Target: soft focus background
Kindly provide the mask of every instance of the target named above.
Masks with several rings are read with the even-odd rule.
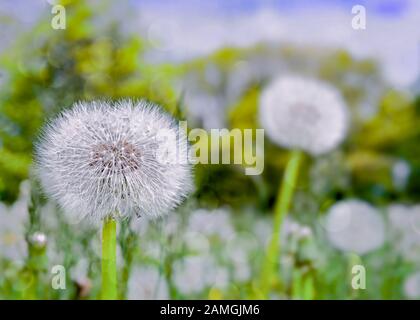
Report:
[[[292,207],[283,228],[279,277],[283,282],[270,293],[271,299],[420,299],[420,14],[420,3],[415,0],[325,0],[311,1],[253,0],[203,1],[199,0],[63,1],[66,11],[66,30],[54,30],[51,26],[53,1],[14,0],[0,2],[0,299],[96,299],[100,288],[100,233],[97,228],[67,218],[56,206],[41,195],[31,172],[33,144],[43,122],[79,99],[141,97],[160,103],[177,118],[189,120],[189,127],[216,128],[259,128],[257,113],[260,92],[274,77],[291,73],[317,78],[332,84],[340,90],[351,110],[351,128],[348,137],[339,149],[319,157],[305,157]],[[258,297],[258,279],[263,255],[272,227],[272,210],[288,152],[265,139],[265,170],[261,176],[246,176],[239,165],[198,165],[195,169],[196,189],[188,201],[175,212],[162,219],[150,221],[143,217],[121,224],[118,233],[118,253],[120,297],[132,299],[185,298],[233,299]],[[371,223],[358,239],[368,247],[375,234],[385,231],[384,241],[368,252],[353,252],[343,249],[327,236],[326,214],[335,203],[348,199],[358,199],[368,202],[379,212],[382,223]],[[365,5],[367,12],[367,30],[353,30],[351,7],[357,4]],[[366,290],[352,290],[351,268],[356,263],[366,268]],[[66,290],[52,289],[52,267],[60,264],[66,269]]]

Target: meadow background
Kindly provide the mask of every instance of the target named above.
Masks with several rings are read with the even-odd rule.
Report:
[[[282,232],[278,279],[270,293],[270,299],[414,299],[420,297],[420,31],[420,4],[413,0],[357,1],[344,0],[296,1],[168,1],[61,1],[66,9],[66,30],[54,30],[51,26],[51,4],[46,1],[17,1],[0,3],[0,299],[98,299],[100,287],[100,230],[96,227],[70,219],[52,202],[44,197],[31,170],[33,147],[40,129],[46,120],[79,100],[101,98],[145,98],[160,104],[177,119],[186,119],[190,128],[260,128],[258,113],[260,93],[273,78],[290,73],[313,77],[329,83],[339,89],[351,111],[351,127],[345,142],[336,150],[318,157],[305,156],[292,206]],[[152,221],[143,216],[121,224],[118,231],[118,268],[120,298],[139,299],[221,299],[258,298],[261,263],[271,233],[273,205],[289,153],[265,138],[265,169],[261,176],[246,176],[241,165],[196,165],[195,170],[195,191],[176,212]],[[385,238],[381,246],[362,254],[338,249],[327,235],[325,216],[333,204],[348,199],[362,199],[378,209],[385,228]],[[351,8],[357,4],[365,5],[367,10],[367,30],[353,30]],[[366,268],[366,290],[353,290],[351,284],[351,266],[361,264]],[[60,264],[66,269],[66,290],[52,289],[52,267]],[[377,232],[375,225],[370,225],[371,234]]]

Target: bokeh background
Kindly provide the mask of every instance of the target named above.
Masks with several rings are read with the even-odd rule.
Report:
[[[79,100],[101,98],[146,98],[160,104],[177,118],[187,119],[190,128],[260,128],[258,113],[260,93],[274,77],[292,73],[325,81],[339,89],[351,111],[351,125],[348,137],[338,149],[318,157],[305,157],[292,207],[283,227],[278,275],[281,281],[270,293],[271,299],[414,299],[420,297],[420,177],[420,2],[413,0],[331,0],[305,1],[257,0],[201,1],[197,0],[61,1],[66,10],[66,30],[54,30],[51,26],[53,1],[14,0],[0,2],[0,299],[94,299],[100,296],[100,232],[96,227],[69,219],[55,204],[44,198],[31,172],[32,154],[37,134],[46,120]],[[272,228],[273,206],[289,152],[265,139],[265,170],[261,176],[246,176],[241,165],[197,165],[195,169],[195,192],[178,210],[161,219],[150,221],[143,217],[122,223],[118,231],[118,270],[120,298],[139,299],[229,298],[234,299],[258,297],[258,281],[263,257]],[[349,198],[368,202],[380,214],[381,224],[373,223],[360,235],[367,244],[377,232],[386,231],[382,243],[368,252],[359,253],[341,249],[329,238],[325,218],[332,205]],[[367,22],[365,30],[353,30],[351,7],[357,4],[366,6]],[[356,263],[366,268],[366,290],[353,290],[351,268]],[[52,267],[60,264],[66,269],[66,290],[52,288]]]

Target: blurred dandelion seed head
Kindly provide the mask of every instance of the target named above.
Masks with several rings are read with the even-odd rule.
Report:
[[[216,236],[220,239],[226,241],[235,233],[234,229],[231,222],[229,210],[224,208],[220,208],[215,210],[197,209],[191,215],[188,225],[188,229],[190,232],[194,232],[202,234],[206,236]]]
[[[140,267],[137,267],[132,270],[128,283],[128,289],[127,298],[130,300],[148,300],[155,299],[160,300],[169,298],[169,288],[164,276],[160,273],[158,269],[148,266],[144,266]]]
[[[274,80],[261,94],[260,103],[260,121],[270,139],[281,146],[293,149],[301,149],[313,155],[323,154],[337,147],[346,137],[349,118],[347,107],[339,92],[330,85],[319,81],[293,76],[286,76]]]
[[[325,224],[328,238],[334,247],[344,251],[355,253],[361,255],[374,250],[382,246],[385,240],[385,227],[383,219],[378,210],[369,204],[360,200],[353,199],[341,201],[331,207],[327,215]]]
[[[61,207],[75,218],[88,217],[96,221],[114,213],[124,217],[134,214],[141,215],[158,216],[169,211],[175,207],[184,199],[191,189],[191,169],[186,160],[188,147],[185,133],[181,132],[173,119],[156,105],[143,101],[122,100],[114,103],[100,101],[76,103],[72,109],[65,111],[58,117],[47,125],[36,148],[36,162],[37,172],[45,192],[59,203]],[[161,138],[168,133],[177,139],[165,139]]]
[[[188,256],[181,260],[176,261],[173,266],[173,277],[174,283],[180,293],[185,294],[185,295],[199,293],[205,289],[210,287],[224,288],[228,285],[229,277],[227,270],[223,268],[216,262],[214,257],[205,253],[204,255],[192,256]]]

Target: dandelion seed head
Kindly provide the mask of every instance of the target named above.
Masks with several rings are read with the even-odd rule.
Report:
[[[341,143],[347,134],[348,122],[348,112],[346,104],[337,90],[330,85],[319,81],[293,76],[285,76],[275,80],[262,92],[260,100],[260,121],[270,139],[277,144],[286,148],[300,149],[314,155],[323,154],[335,148]]]
[[[341,250],[358,254],[364,254],[374,250],[382,246],[385,240],[385,227],[383,219],[378,210],[369,204],[360,200],[353,199],[341,201],[332,206],[327,214],[325,227],[326,227],[328,238],[333,246]]]
[[[115,216],[126,217],[130,215],[140,215],[157,216],[170,211],[182,202],[191,189],[191,169],[187,160],[188,145],[185,133],[180,131],[174,120],[156,105],[143,101],[122,100],[114,103],[104,101],[84,102],[77,103],[70,109],[65,111],[46,126],[36,147],[36,168],[44,191],[52,198],[74,219],[90,218],[97,221],[111,214]]]

